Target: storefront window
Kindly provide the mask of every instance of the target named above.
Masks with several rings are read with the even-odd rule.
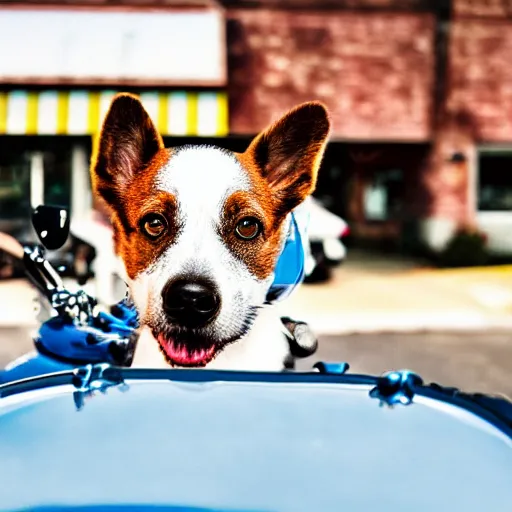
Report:
[[[365,188],[363,198],[364,211],[366,220],[371,221],[384,221],[393,220],[399,217],[402,207],[403,172],[399,169],[390,169],[388,170],[378,170],[373,173],[371,179]]]
[[[512,211],[512,151],[508,153],[481,153],[479,157],[478,201],[478,209],[481,211]]]
[[[6,144],[0,144],[0,218],[5,219],[14,219],[28,216],[30,211],[30,162],[29,155],[15,150],[19,148],[13,148]]]
[[[34,177],[31,173],[31,166],[34,162],[34,155],[38,154],[42,155],[43,172],[42,181],[43,185],[41,201],[47,204],[60,205],[69,208],[71,200],[71,190],[72,142],[69,138],[51,137],[3,136],[0,140],[0,220],[18,220],[31,218],[31,191],[38,184],[30,182]]]
[[[44,200],[45,204],[57,205],[69,208],[71,199],[71,168],[72,162],[71,151],[69,147],[55,147],[53,151],[47,151],[43,153],[44,171]]]

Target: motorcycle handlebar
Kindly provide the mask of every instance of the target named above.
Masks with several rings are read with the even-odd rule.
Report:
[[[59,275],[53,268],[48,261],[46,261],[43,254],[39,248],[29,248],[24,246],[12,236],[4,232],[0,232],[0,250],[4,251],[13,257],[23,262],[27,276],[35,287],[50,300],[54,291],[63,288],[62,280]]]

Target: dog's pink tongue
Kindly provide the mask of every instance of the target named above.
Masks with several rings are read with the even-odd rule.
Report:
[[[158,341],[170,360],[177,366],[204,366],[212,359],[215,353],[215,345],[213,344],[209,347],[195,348],[187,347],[186,345],[178,343],[171,339],[168,339],[158,335]]]

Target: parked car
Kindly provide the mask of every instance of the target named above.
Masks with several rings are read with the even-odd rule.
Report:
[[[307,265],[305,283],[314,283],[323,282],[329,280],[332,272],[332,268],[342,264],[345,260],[347,252],[343,239],[350,233],[350,228],[345,220],[329,211],[317,198],[310,198],[307,203],[307,207],[309,212],[309,227],[308,231],[312,256],[311,260]]]

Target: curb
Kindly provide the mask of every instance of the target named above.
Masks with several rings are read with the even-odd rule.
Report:
[[[512,316],[493,317],[472,312],[457,312],[445,313],[393,314],[376,314],[366,313],[331,315],[316,314],[308,315],[296,315],[290,314],[290,316],[308,323],[315,334],[321,335],[376,334],[381,333],[407,333],[431,331],[449,331],[453,332],[497,330],[512,330]]]
[[[492,318],[488,316],[471,313],[459,313],[455,314],[445,313],[441,315],[430,314],[404,315],[374,315],[367,313],[331,315],[317,314],[309,315],[288,313],[290,317],[308,323],[316,335],[330,336],[356,334],[399,333],[407,333],[431,331],[441,331],[448,332],[512,330],[512,316],[508,317]],[[0,329],[10,329],[17,328],[36,329],[39,325],[33,313],[29,315],[0,319]]]

